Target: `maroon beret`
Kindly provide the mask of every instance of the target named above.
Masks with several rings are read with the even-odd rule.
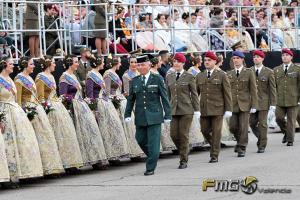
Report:
[[[205,53],[205,57],[207,57],[213,60],[217,61],[218,59],[218,58],[214,52],[210,51],[209,51]]]
[[[181,53],[176,53],[174,57],[174,59],[178,61],[178,62],[185,63],[186,61],[186,57]]]
[[[254,50],[253,52],[253,56],[257,55],[258,56],[262,58],[265,58],[265,53],[263,51],[259,50]]]
[[[292,56],[293,58],[294,55],[292,51],[289,49],[285,48],[283,49],[282,50],[282,54],[286,53]]]

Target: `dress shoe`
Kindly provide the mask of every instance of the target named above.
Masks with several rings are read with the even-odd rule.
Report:
[[[19,184],[14,182],[6,182],[1,184],[3,189],[15,189],[19,188]]]
[[[76,175],[81,173],[81,172],[78,168],[74,167],[70,168],[65,169],[66,174],[72,175]]]
[[[146,171],[145,173],[144,171],[144,176],[149,176],[154,175],[154,171]]]
[[[257,154],[258,153],[264,153],[265,152],[265,148],[258,148]]]
[[[284,136],[282,140],[282,143],[286,143],[287,142],[286,135],[285,133]]]
[[[238,153],[238,157],[245,157],[245,151],[239,151]]]
[[[293,146],[293,142],[287,142],[287,146]]]
[[[103,170],[108,169],[108,164],[103,164],[97,163],[92,165],[93,170]]]
[[[216,158],[212,157],[209,162],[210,163],[214,163],[218,162],[218,158]]]
[[[181,162],[178,168],[179,169],[183,169],[187,168],[187,163],[185,162]]]

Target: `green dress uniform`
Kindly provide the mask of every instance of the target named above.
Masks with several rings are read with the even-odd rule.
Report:
[[[147,81],[145,84],[145,76],[140,75],[133,78],[130,84],[129,94],[127,98],[127,104],[124,117],[129,118],[131,117],[131,113],[134,109],[135,116],[136,134],[136,139],[143,152],[147,155],[146,168],[147,171],[154,171],[157,165],[157,161],[159,157],[160,148],[161,125],[165,119],[171,119],[171,108],[167,93],[163,79],[159,76],[149,72],[146,76],[149,76]],[[165,116],[162,114],[165,113]]]
[[[245,67],[245,66],[241,69],[240,67],[239,71],[235,69],[228,72],[228,77],[230,81],[231,87],[232,98],[233,112],[231,119],[230,117],[229,126],[230,132],[233,133],[237,141],[237,146],[236,150],[237,150],[239,154],[245,154],[247,143],[248,145],[248,137],[249,119],[249,115],[250,109],[257,109],[258,106],[256,81],[254,73],[251,69]]]
[[[179,151],[180,159],[180,163],[185,162],[183,163],[188,163],[189,145],[189,130],[191,126],[192,121],[194,112],[199,111],[199,101],[197,92],[196,88],[196,84],[194,76],[186,71],[182,70],[182,72],[175,73],[171,73],[167,75],[166,80],[167,89],[169,97],[172,107],[172,116],[171,129],[170,133],[173,141]]]
[[[276,87],[274,74],[273,70],[270,69],[264,66],[262,66],[260,70],[254,66],[250,68],[256,73],[256,82],[258,93],[258,103],[257,112],[255,113],[250,114],[250,121],[249,119],[251,129],[254,134],[258,139],[257,144],[258,149],[265,149],[267,144],[267,131],[268,127],[267,123],[268,111],[271,105],[272,106],[276,106]]]
[[[200,120],[201,128],[203,135],[210,145],[211,146],[210,153],[210,158],[218,159],[219,154],[221,147],[221,141],[223,120],[223,116],[226,111],[232,112],[232,103],[231,88],[227,74],[223,71],[219,69],[214,69],[213,72],[208,75],[208,71],[207,70],[198,74],[196,80],[197,90],[200,96],[200,106],[201,116]]]
[[[274,69],[275,78],[277,89],[277,105],[275,114],[277,123],[284,134],[283,142],[287,141],[288,142],[294,142],[295,128],[295,124],[297,116],[298,104],[300,101],[300,68],[292,63],[288,66],[284,65],[281,65],[275,68]],[[285,116],[287,116],[287,121],[285,120]]]

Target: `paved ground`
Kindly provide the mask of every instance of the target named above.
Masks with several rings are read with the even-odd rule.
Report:
[[[208,151],[193,152],[190,157],[189,167],[184,170],[177,169],[178,161],[177,157],[173,155],[166,156],[159,161],[158,168],[154,176],[147,177],[143,176],[144,168],[144,163],[128,163],[124,166],[112,167],[108,170],[102,171],[87,171],[82,175],[64,177],[59,179],[51,180],[42,180],[35,183],[26,185],[17,190],[10,190],[0,191],[0,199],[3,200],[92,200],[113,200],[117,199],[126,200],[182,200],[209,199],[270,199],[274,200],[279,199],[299,199],[300,191],[300,161],[299,157],[300,147],[300,134],[296,134],[295,146],[289,147],[281,144],[282,134],[269,134],[269,145],[265,154],[256,154],[255,139],[251,134],[249,147],[245,158],[237,158],[233,152],[233,148],[224,148],[221,153],[218,164],[208,164],[209,155]],[[292,194],[264,194],[257,192],[251,195],[244,194],[243,192],[216,192],[210,187],[207,192],[202,192],[202,181],[207,178],[224,179],[243,179],[250,175],[255,176],[258,180],[258,188],[277,188],[281,189],[285,188],[292,189]]]

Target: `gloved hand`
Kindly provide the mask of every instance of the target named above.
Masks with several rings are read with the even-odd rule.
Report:
[[[165,118],[164,123],[168,123],[167,124],[171,122],[171,120],[170,119],[166,119]]]
[[[300,102],[298,102],[298,105],[300,105]]]
[[[197,119],[200,119],[201,114],[200,111],[196,111],[195,113],[194,111],[194,117],[195,115]]]
[[[129,118],[125,118],[125,121],[126,123],[131,122],[132,118],[131,120],[131,117],[127,117]]]
[[[270,110],[274,111],[275,109],[276,111],[276,106],[270,106]]]
[[[251,108],[250,113],[253,113],[251,114],[256,113],[257,110],[255,108]]]
[[[232,112],[230,111],[226,111],[224,115],[225,118],[230,118],[232,116]]]

